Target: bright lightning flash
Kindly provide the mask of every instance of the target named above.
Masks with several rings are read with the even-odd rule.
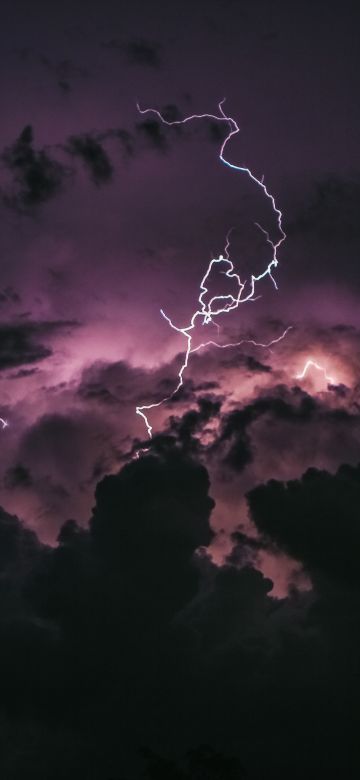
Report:
[[[295,375],[295,379],[303,379],[306,377],[307,373],[310,368],[314,368],[318,371],[322,373],[324,377],[328,384],[334,385],[338,384],[335,378],[328,375],[325,368],[315,361],[311,359],[308,359],[305,364],[303,370],[299,373]]]
[[[7,426],[8,428],[8,423],[5,419],[1,418],[0,419],[0,426],[1,424],[3,431]]]
[[[224,255],[211,259],[200,285],[200,292],[198,300],[199,306],[193,314],[188,325],[181,327],[176,326],[161,308],[161,314],[173,329],[185,337],[187,344],[183,362],[178,375],[179,381],[173,392],[168,396],[155,403],[136,407],[136,413],[143,418],[150,439],[152,435],[152,427],[149,422],[146,413],[150,410],[160,406],[174,396],[179,390],[183,384],[184,373],[188,365],[191,354],[211,345],[222,349],[241,345],[247,343],[260,347],[267,348],[283,339],[290,329],[289,327],[277,338],[266,344],[249,339],[244,339],[234,344],[220,344],[212,340],[202,343],[195,347],[192,346],[192,333],[199,319],[203,325],[213,324],[219,329],[219,325],[214,318],[238,308],[241,303],[255,300],[256,283],[268,276],[277,290],[277,285],[272,273],[278,264],[277,252],[286,237],[282,225],[282,214],[276,203],[273,195],[268,191],[263,178],[258,179],[249,168],[237,165],[229,161],[225,156],[226,147],[231,138],[240,132],[238,125],[234,119],[225,113],[223,107],[225,98],[219,104],[219,115],[206,113],[200,115],[194,114],[181,120],[167,121],[158,110],[150,108],[142,110],[137,104],[138,111],[142,114],[152,113],[158,117],[161,122],[169,126],[184,124],[197,119],[208,119],[227,123],[229,131],[222,144],[219,155],[220,161],[231,169],[245,174],[255,182],[262,190],[266,198],[270,200],[277,221],[280,237],[276,243],[270,239],[268,232],[257,223],[256,225],[266,237],[266,241],[271,247],[271,258],[265,270],[257,276],[252,274],[247,294],[243,294],[247,282],[242,282],[239,275],[235,272],[233,264],[229,257],[230,235],[231,230],[227,235]],[[208,291],[206,284],[211,273],[215,266],[220,266],[221,272],[228,278],[235,281],[237,288],[237,295],[214,295],[207,305],[203,299]]]

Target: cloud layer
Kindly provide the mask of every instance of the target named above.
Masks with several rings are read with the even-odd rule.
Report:
[[[230,779],[234,770],[252,778],[301,776],[310,764],[317,773],[340,767],[352,778],[356,764],[356,728],[349,715],[357,697],[356,667],[359,639],[358,613],[359,601],[356,550],[360,468],[342,467],[336,475],[313,471],[294,484],[270,483],[249,493],[250,512],[260,533],[259,543],[286,549],[303,564],[312,580],[312,592],[293,590],[287,599],[275,600],[269,595],[272,585],[249,561],[239,564],[241,550],[251,543],[243,536],[237,538],[238,562],[230,560],[215,568],[205,550],[212,537],[209,520],[214,501],[209,498],[209,480],[205,468],[179,452],[141,457],[99,483],[89,530],[82,529],[72,520],[62,526],[56,548],[47,548],[15,517],[2,510],[0,516],[2,593],[0,608],[1,656],[6,675],[0,712],[5,729],[10,734],[16,717],[17,731],[1,755],[5,772],[14,779],[33,772],[41,759],[43,771],[54,777],[75,777],[80,772],[99,779],[128,773],[137,778],[147,765],[148,778],[163,767],[188,779],[191,763],[197,761],[212,779],[217,760]],[[344,506],[339,497],[347,495],[346,523],[342,523]],[[299,520],[308,513],[305,526]]]

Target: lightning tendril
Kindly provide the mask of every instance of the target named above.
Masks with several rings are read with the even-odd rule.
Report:
[[[312,367],[322,373],[324,377],[328,384],[334,385],[338,384],[335,378],[328,375],[326,369],[318,363],[312,359],[308,359],[305,364],[303,370],[299,373],[295,375],[295,379],[304,379],[310,367]]]
[[[190,355],[206,347],[211,346],[223,349],[231,347],[238,347],[245,343],[264,348],[270,347],[283,339],[292,326],[286,328],[282,334],[268,343],[263,343],[245,338],[238,342],[229,344],[220,344],[213,339],[192,347],[192,333],[198,319],[205,325],[211,323],[219,329],[219,325],[214,318],[238,308],[241,303],[255,301],[256,283],[268,276],[277,290],[278,288],[272,272],[278,265],[278,251],[286,236],[282,226],[282,213],[276,204],[274,196],[270,193],[264,182],[264,176],[259,180],[248,167],[238,165],[225,158],[225,150],[230,140],[241,131],[235,120],[226,114],[223,108],[225,98],[218,104],[219,114],[204,113],[191,115],[182,119],[168,121],[157,109],[149,108],[143,109],[137,104],[138,111],[142,114],[152,113],[164,124],[169,126],[185,124],[194,120],[208,119],[226,123],[229,127],[229,131],[221,146],[219,158],[222,163],[231,169],[245,174],[261,188],[266,197],[271,203],[274,214],[275,213],[280,236],[276,243],[271,240],[268,233],[259,223],[254,223],[265,237],[272,250],[270,260],[265,270],[258,275],[251,274],[250,283],[247,294],[243,294],[247,283],[241,281],[240,276],[235,271],[233,263],[229,257],[230,238],[231,230],[227,233],[224,253],[216,258],[212,258],[200,284],[200,292],[198,300],[199,307],[193,314],[189,324],[183,327],[176,326],[168,315],[161,309],[161,314],[168,323],[172,329],[183,335],[187,343],[184,359],[178,374],[179,382],[171,394],[157,402],[136,407],[136,413],[143,418],[149,438],[152,438],[152,428],[147,416],[148,411],[158,407],[173,398],[183,384],[184,373],[188,366]],[[204,298],[208,291],[207,282],[213,268],[217,265],[221,266],[221,272],[228,278],[235,281],[237,285],[237,295],[214,295],[207,305]]]

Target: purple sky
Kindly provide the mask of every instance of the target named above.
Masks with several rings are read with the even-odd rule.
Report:
[[[259,0],[61,2],[3,2],[0,22],[0,668],[0,776],[6,780],[195,780],[296,780],[330,777],[358,780],[360,763],[358,731],[360,616],[359,531],[360,477],[360,327],[359,4],[354,2]],[[242,131],[226,146],[226,158],[264,180],[282,213],[286,240],[279,246],[275,286],[267,275],[256,286],[254,299],[206,324],[197,316],[192,346],[215,339],[219,345],[245,343],[222,350],[210,345],[191,354],[182,386],[176,393],[187,340],[161,316],[161,309],[183,330],[198,308],[201,281],[211,260],[224,253],[230,227],[229,258],[248,291],[250,278],[266,269],[280,235],[276,214],[257,181],[219,161],[225,125],[207,119],[170,127],[136,107],[158,109],[169,122],[194,114],[217,113],[220,100]],[[238,292],[219,262],[210,275],[200,303]],[[135,408],[154,404],[148,415],[152,440]]]
[[[1,253],[2,263],[0,297],[2,390],[0,412],[10,423],[2,434],[0,499],[9,511],[17,512],[47,540],[53,540],[63,520],[74,516],[84,524],[89,516],[95,484],[104,473],[118,469],[145,431],[134,405],[158,400],[175,386],[183,342],[159,315],[161,306],[178,325],[190,322],[208,260],[223,250],[226,231],[235,225],[230,254],[243,278],[263,267],[269,249],[253,223],[258,220],[276,237],[276,221],[262,192],[248,178],[219,164],[217,126],[203,120],[181,130],[145,127],[135,105],[176,108],[182,114],[216,112],[218,101],[226,95],[226,110],[238,121],[242,131],[227,148],[232,160],[263,176],[283,213],[287,240],[279,251],[278,292],[268,278],[257,288],[261,298],[221,320],[224,336],[236,341],[246,335],[267,342],[292,325],[286,340],[270,351],[249,348],[221,353],[209,350],[192,358],[186,377],[193,384],[187,395],[150,416],[156,434],[167,429],[169,417],[184,414],[204,392],[221,399],[223,414],[268,394],[288,393],[308,356],[319,361],[351,390],[341,399],[314,369],[300,386],[327,409],[355,409],[359,335],[358,210],[360,187],[357,160],[360,117],[357,95],[358,43],[353,4],[344,2],[340,18],[335,6],[324,3],[197,3],[188,13],[182,2],[147,6],[136,2],[129,7],[121,3],[50,5],[38,2],[30,13],[26,3],[9,4],[1,26]],[[295,478],[310,464],[334,469],[343,461],[357,458],[357,421],[350,436],[321,419],[297,430],[283,420],[274,427],[262,417],[250,425],[255,455],[243,471],[224,475],[223,462],[207,451],[203,456],[210,469],[216,504],[213,523],[228,530],[245,521],[242,498],[246,489],[267,477]],[[219,435],[220,417],[211,432],[201,434],[209,449]],[[268,368],[255,367],[246,354]],[[291,456],[287,450],[288,436],[292,442]]]

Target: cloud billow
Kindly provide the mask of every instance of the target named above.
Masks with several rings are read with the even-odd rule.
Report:
[[[41,759],[48,777],[75,778],[79,772],[96,780],[124,775],[141,777],[163,767],[187,780],[196,765],[211,774],[220,765],[227,780],[235,768],[246,777],[287,778],[297,750],[297,764],[291,774],[299,779],[309,765],[309,749],[314,767],[344,766],[349,778],[356,763],[354,728],[342,709],[345,689],[350,708],[357,694],[352,678],[360,634],[356,617],[359,605],[356,559],[359,468],[342,467],[337,475],[309,474],[288,489],[289,499],[283,498],[285,487],[268,484],[249,493],[249,505],[260,535],[256,543],[239,533],[234,540],[238,551],[218,568],[205,552],[214,535],[209,522],[213,505],[206,469],[177,448],[165,452],[143,456],[99,482],[89,528],[80,528],[74,519],[63,523],[55,548],[46,547],[15,517],[0,511],[2,585],[0,603],[0,658],[7,677],[0,706],[2,719],[8,729],[17,723],[17,738],[3,752],[4,767],[14,766],[12,777],[31,776]],[[256,552],[269,543],[295,555],[314,578],[312,593],[293,590],[286,599],[271,598],[272,582],[256,569]],[[342,522],[339,515],[342,495],[350,491],[352,499]],[[32,758],[17,748],[29,740],[24,728],[32,733]],[[322,695],[335,678],[341,680],[329,703]],[[340,558],[329,556],[337,537]],[[315,723],[321,723],[321,734],[313,741]],[[26,481],[27,475],[18,468],[16,477]],[[334,501],[336,485],[340,490],[338,502]],[[62,748],[60,757],[56,745],[59,738]],[[256,726],[250,713],[257,712]]]

